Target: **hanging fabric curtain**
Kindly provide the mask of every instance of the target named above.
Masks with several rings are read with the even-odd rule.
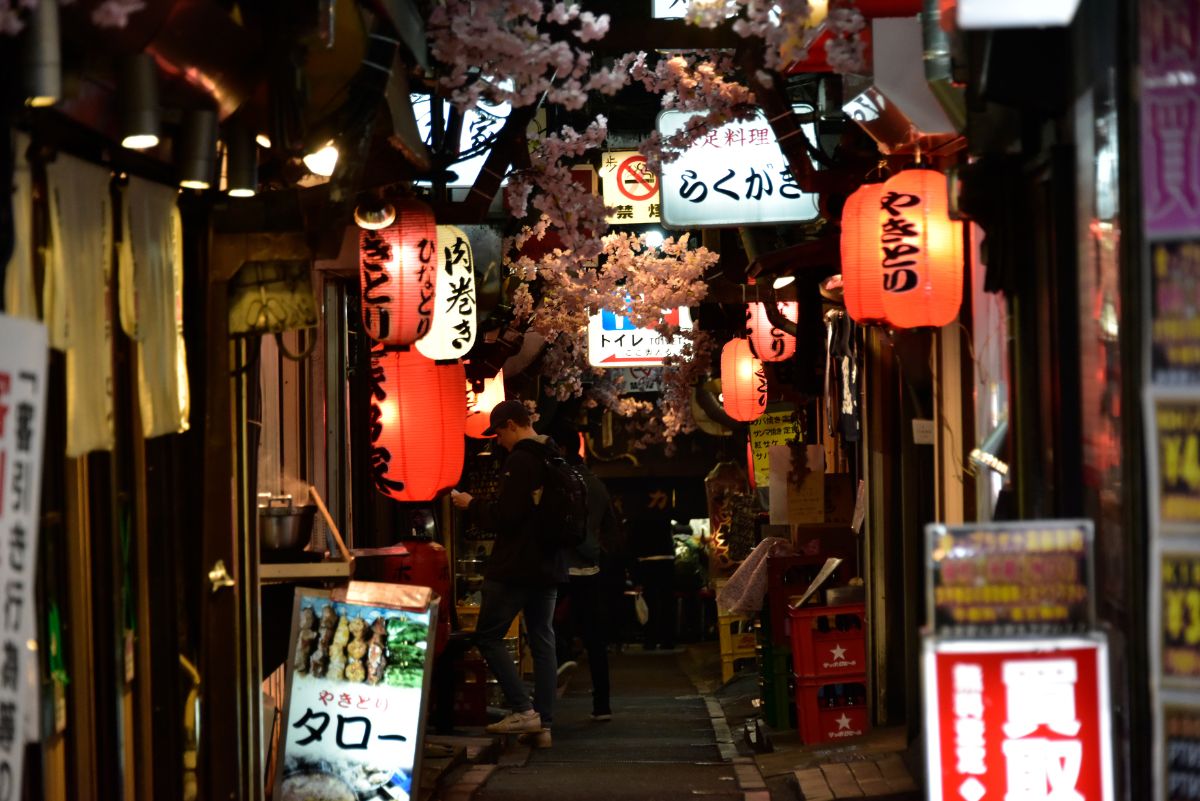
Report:
[[[727,342],[722,351],[721,362],[722,403],[727,414],[736,421],[750,422],[758,418],[765,411],[767,399],[767,383],[762,362],[754,356],[749,341],[743,337]]]
[[[765,304],[760,302],[747,305],[748,337],[755,356],[765,362],[778,362],[787,360],[796,353],[796,338],[775,327],[768,318]],[[798,322],[798,302],[777,302],[778,311],[787,319],[794,323]]]
[[[465,370],[460,362],[440,364],[426,358],[414,349],[398,350],[376,345],[371,352],[371,407],[370,430],[372,473],[377,490],[396,501],[429,501],[458,482],[462,472],[465,448],[464,434],[466,415]]]
[[[119,304],[122,329],[137,345],[137,368],[142,429],[146,438],[188,430],[190,403],[182,313],[183,272],[182,261],[182,225],[176,203],[178,190],[132,176],[122,195],[123,205],[124,237],[119,250]]]
[[[29,146],[29,137],[17,132],[14,136],[14,165],[12,207],[14,238],[14,248],[5,272],[4,291],[4,312],[11,316],[37,320],[38,315],[33,267],[32,206],[33,202],[31,168],[25,156]]]
[[[437,226],[431,209],[420,201],[408,199],[395,202],[396,220],[390,227],[376,230],[362,230],[360,236],[360,279],[362,315],[365,330],[371,339],[387,344],[411,345],[431,331],[436,298],[438,250]]]
[[[67,425],[66,455],[73,458],[91,451],[112,449],[114,443],[112,381],[112,322],[108,298],[111,286],[113,232],[111,224],[110,171],[60,153],[47,167],[50,231],[43,305],[51,346],[66,353]]]
[[[882,258],[880,248],[880,198],[884,184],[876,183],[863,185],[847,198],[843,208],[840,244],[844,303],[849,316],[859,323],[880,322],[884,320]]]
[[[961,305],[963,286],[963,224],[950,219],[946,176],[939,172],[925,169],[911,169],[896,174],[885,183],[880,198],[879,228],[884,312],[889,323],[897,328],[938,327],[949,324],[957,318]]]

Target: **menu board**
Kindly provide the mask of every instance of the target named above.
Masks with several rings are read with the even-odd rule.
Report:
[[[1163,727],[1165,746],[1163,758],[1163,785],[1167,801],[1200,801],[1200,706],[1167,704],[1162,707]]]
[[[794,410],[787,410],[766,412],[750,424],[750,450],[753,461],[753,473],[755,482],[758,487],[770,487],[770,450],[773,446],[786,445],[800,440],[800,434]]]
[[[1153,315],[1151,332],[1153,376],[1156,382],[1164,384],[1193,383],[1200,380],[1200,241],[1160,241],[1151,245]]]
[[[287,694],[275,797],[278,801],[379,798],[406,801],[415,795],[432,655],[431,635],[436,623],[437,604],[428,588],[354,581],[341,599],[324,590],[298,589],[293,614]]]
[[[1018,523],[953,526],[934,524],[927,527],[928,555],[931,571],[929,606],[935,632],[941,636],[978,637],[1084,632],[1094,627],[1093,568],[1093,523],[1082,520],[1049,520]]]
[[[1165,681],[1178,680],[1200,682],[1200,553],[1176,553],[1166,552],[1161,557],[1161,610],[1162,674]]]
[[[463,482],[464,490],[475,498],[485,502],[495,500],[499,493],[503,464],[503,457],[497,453],[489,456],[473,455],[468,458]],[[476,526],[468,516],[463,536],[465,540],[495,540],[495,533]],[[500,446],[492,445],[496,449]]]

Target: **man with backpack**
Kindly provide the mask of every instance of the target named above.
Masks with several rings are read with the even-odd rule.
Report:
[[[586,490],[581,477],[565,463],[555,443],[533,430],[530,413],[521,401],[507,400],[494,406],[487,431],[509,453],[503,468],[498,495],[494,501],[481,501],[466,493],[452,491],[452,503],[469,514],[475,524],[497,535],[485,572],[480,611],[475,633],[476,644],[505,694],[513,712],[487,729],[490,733],[529,734],[537,747],[549,747],[557,674],[553,619],[558,584],[567,580],[565,548],[582,541],[586,523]],[[516,615],[522,612],[534,666],[534,694],[532,702],[503,640]]]

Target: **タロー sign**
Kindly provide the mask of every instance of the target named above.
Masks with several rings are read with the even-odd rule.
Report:
[[[950,526],[935,524],[926,527],[930,572],[930,616],[935,633],[943,636],[988,637],[1083,632],[1094,627],[1093,533],[1092,522],[1084,520],[1050,520],[1005,524]]]
[[[1113,797],[1110,708],[1107,642],[1101,635],[1085,637],[1007,640],[925,641],[923,668],[926,707],[929,798],[933,801],[1110,801]]]
[[[674,228],[743,225],[814,220],[819,215],[818,194],[803,192],[796,182],[765,114],[760,110],[754,119],[744,122],[734,121],[707,133],[673,161],[663,163],[661,187],[663,224]],[[665,139],[683,130],[693,120],[702,115],[677,111],[664,111],[658,117],[657,130]],[[816,141],[815,124],[806,122],[799,127],[811,143]],[[812,112],[811,106],[793,106],[798,114]]]
[[[317,798],[384,798],[407,801],[417,790],[428,684],[432,662],[437,603],[428,588],[354,581],[340,597],[322,590],[297,591],[292,623],[287,692],[274,797],[283,801]]]

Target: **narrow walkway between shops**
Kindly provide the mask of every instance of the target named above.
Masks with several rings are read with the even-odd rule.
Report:
[[[610,722],[591,722],[590,678],[583,663],[556,708],[552,749],[532,751],[525,765],[497,769],[474,797],[477,801],[609,801],[614,798],[665,801],[702,798],[714,801],[742,801],[747,797],[738,780],[735,765],[723,758],[708,707],[681,667],[682,653],[644,652],[639,649],[611,656],[614,719]]]

